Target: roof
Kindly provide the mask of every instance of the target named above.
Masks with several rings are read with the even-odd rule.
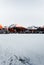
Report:
[[[16,27],[17,27],[20,28],[18,27],[24,28],[26,28],[18,24],[13,24],[9,26],[9,28]]]
[[[0,23],[0,29],[4,28],[3,27]]]

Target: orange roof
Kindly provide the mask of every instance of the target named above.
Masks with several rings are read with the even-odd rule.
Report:
[[[0,23],[0,29],[4,28],[3,27]]]

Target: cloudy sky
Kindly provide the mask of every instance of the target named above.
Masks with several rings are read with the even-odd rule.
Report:
[[[0,24],[5,25],[16,24],[20,24],[24,26],[29,26],[34,25],[39,26],[40,25],[44,25],[44,0],[0,0]]]

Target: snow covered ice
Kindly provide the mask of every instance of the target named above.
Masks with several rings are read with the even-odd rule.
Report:
[[[44,65],[44,34],[3,34],[1,35],[0,36],[0,65]]]

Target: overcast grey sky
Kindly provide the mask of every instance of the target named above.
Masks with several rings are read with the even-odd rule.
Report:
[[[38,26],[39,25],[44,25],[44,0],[0,0],[0,24],[6,25],[15,24],[20,24],[24,26],[34,25]]]

